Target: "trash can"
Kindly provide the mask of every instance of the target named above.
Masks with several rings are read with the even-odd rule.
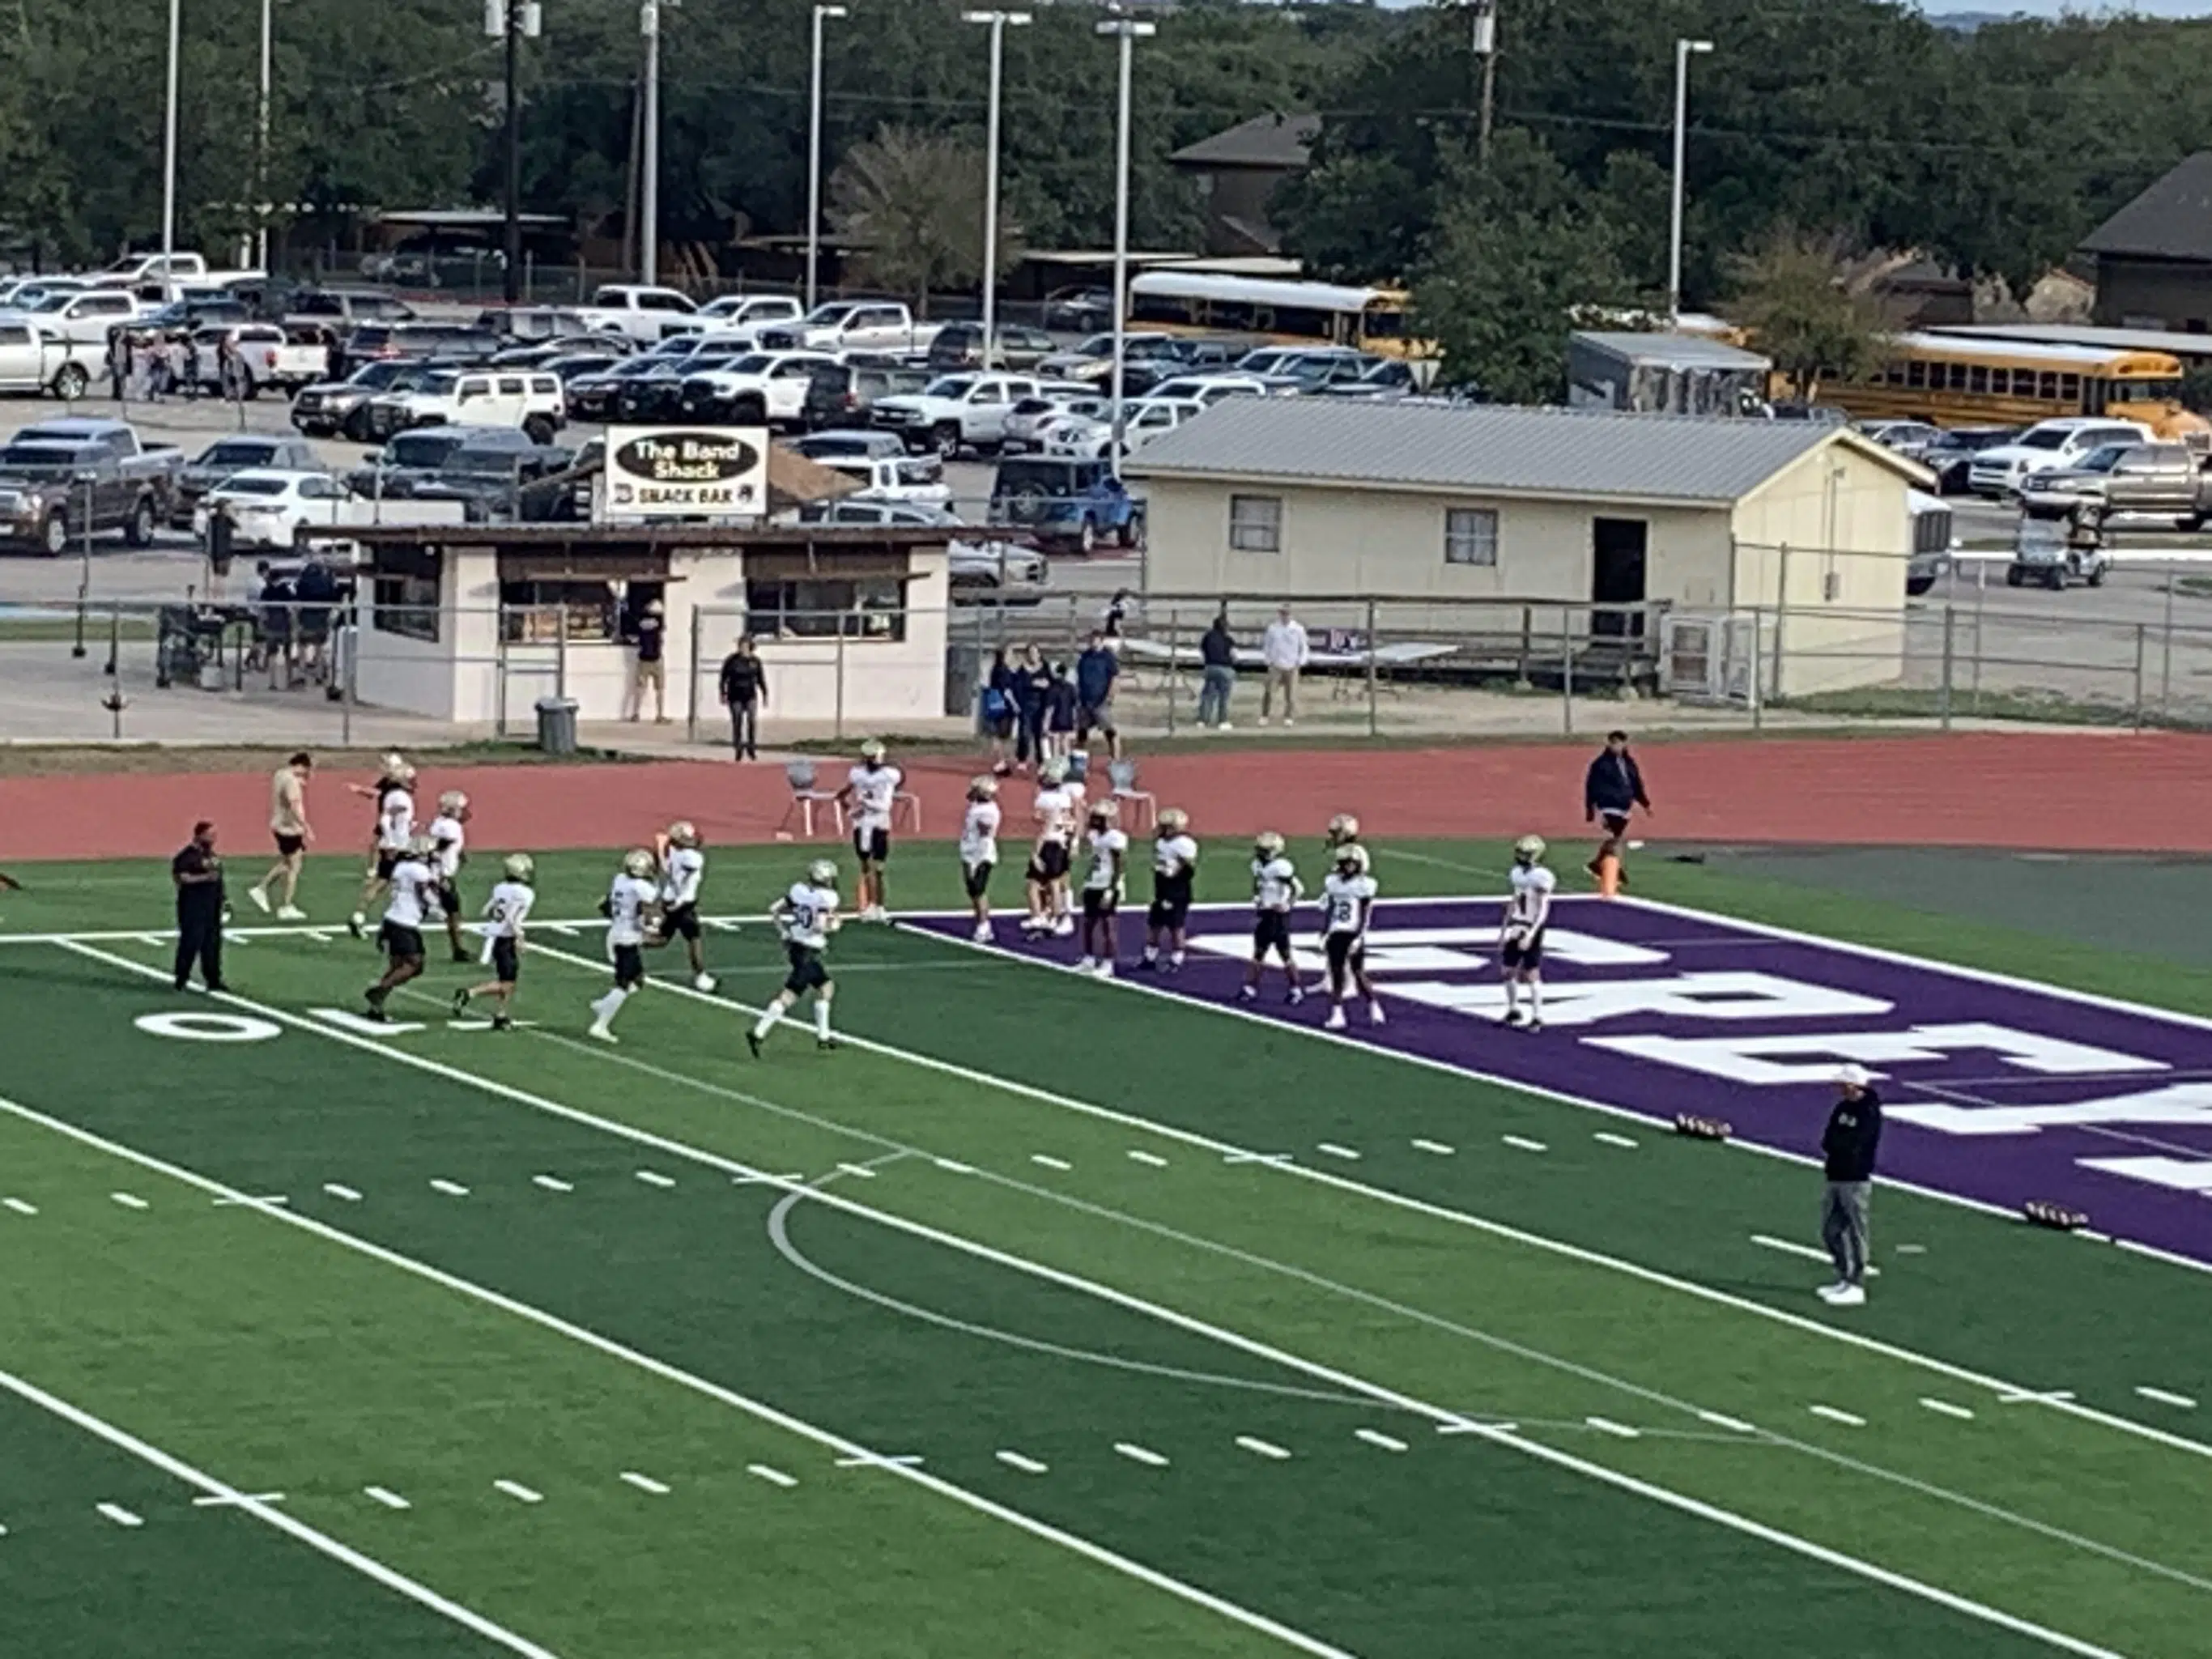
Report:
[[[544,753],[571,756],[577,750],[577,724],[578,702],[570,698],[546,697],[536,702],[538,745]]]

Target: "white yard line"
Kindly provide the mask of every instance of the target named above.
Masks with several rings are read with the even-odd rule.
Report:
[[[108,1422],[10,1373],[0,1370],[0,1388],[206,1494],[226,1499],[227,1504],[514,1653],[533,1659],[557,1659],[556,1656],[506,1627],[327,1535],[276,1507],[223,1482]],[[136,1518],[118,1524],[137,1525]],[[113,1506],[101,1505],[105,1515]]]
[[[1832,1260],[1825,1249],[1766,1234],[1750,1235],[1750,1242],[1763,1248],[1832,1266]],[[1869,1266],[1866,1270],[1868,1276],[1877,1276],[1881,1269]]]

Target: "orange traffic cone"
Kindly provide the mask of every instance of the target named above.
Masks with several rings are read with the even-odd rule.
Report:
[[[1620,884],[1620,860],[1617,854],[1607,852],[1600,854],[1595,866],[1599,896],[1609,898],[1617,897]]]

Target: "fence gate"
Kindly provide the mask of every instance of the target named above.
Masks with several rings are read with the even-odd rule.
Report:
[[[1751,704],[1759,664],[1759,620],[1754,613],[1687,613],[1670,611],[1662,617],[1658,685],[1662,694],[1691,703]]]

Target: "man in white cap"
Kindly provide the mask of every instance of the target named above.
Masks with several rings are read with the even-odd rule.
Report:
[[[1821,1224],[1822,1239],[1837,1267],[1838,1281],[1818,1292],[1831,1306],[1857,1306],[1866,1303],[1864,1283],[1869,1258],[1869,1199],[1882,1121],[1881,1103],[1865,1068],[1849,1063],[1837,1072],[1838,1098],[1831,1113],[1821,1142],[1826,1184]]]

